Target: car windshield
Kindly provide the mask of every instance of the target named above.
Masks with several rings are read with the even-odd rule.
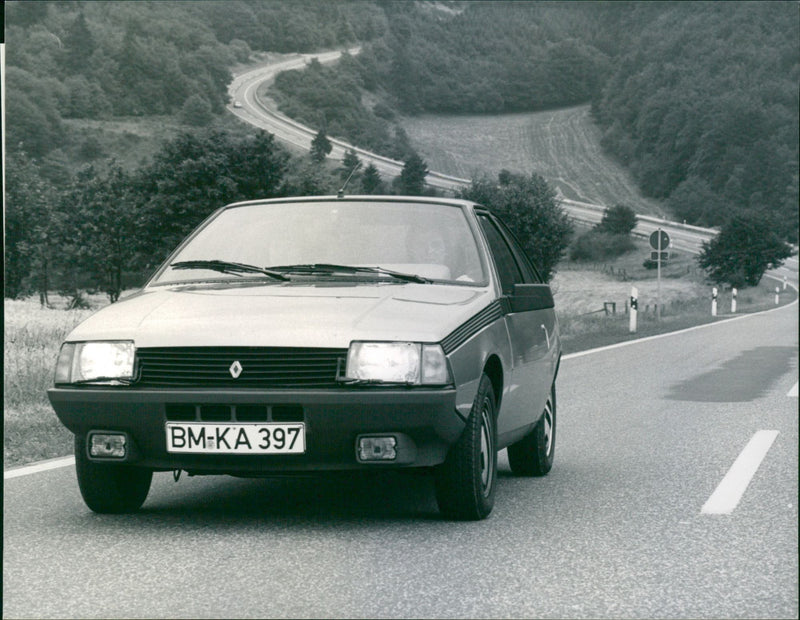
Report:
[[[476,241],[464,211],[459,206],[443,204],[337,200],[244,205],[223,210],[205,226],[159,271],[151,284],[167,284],[192,281],[260,278],[275,282],[283,281],[285,276],[291,280],[314,278],[383,279],[404,282],[450,282],[462,284],[484,283],[486,279]]]

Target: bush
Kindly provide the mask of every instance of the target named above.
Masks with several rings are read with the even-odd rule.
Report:
[[[635,244],[627,234],[619,234],[604,232],[595,228],[578,237],[570,249],[570,259],[574,261],[595,261],[612,259],[635,249]]]
[[[635,227],[637,220],[635,212],[629,207],[625,205],[620,204],[605,210],[601,222],[597,226],[598,230],[609,233],[623,235],[627,235],[631,233]]]
[[[213,119],[212,105],[203,97],[195,94],[189,97],[184,104],[181,111],[181,121],[186,124],[197,127],[204,127],[210,125]]]

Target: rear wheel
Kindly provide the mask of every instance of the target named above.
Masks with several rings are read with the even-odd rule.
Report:
[[[122,513],[133,512],[139,509],[146,499],[152,481],[152,471],[127,465],[99,463],[90,461],[86,453],[85,437],[75,436],[75,452],[76,470],[79,488],[86,505],[93,511],[99,513]]]
[[[530,433],[514,444],[510,445],[507,450],[509,463],[513,473],[523,476],[544,476],[551,470],[554,459],[556,432],[556,392],[554,383],[540,419]]]
[[[449,518],[461,520],[479,520],[487,517],[493,508],[497,473],[495,398],[491,382],[487,376],[483,375],[465,428],[457,443],[452,446],[445,462],[437,468],[435,482],[437,503],[442,514]]]

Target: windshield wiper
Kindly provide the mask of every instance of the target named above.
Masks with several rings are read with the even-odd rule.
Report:
[[[256,273],[268,276],[283,281],[290,280],[287,276],[276,271],[258,266],[241,263],[218,260],[189,260],[174,262],[169,266],[174,269],[204,269],[238,275],[245,273]]]
[[[278,266],[268,268],[277,271],[289,273],[312,274],[320,274],[331,275],[337,272],[351,274],[362,273],[384,275],[408,282],[421,283],[430,283],[433,281],[420,275],[399,272],[379,267],[357,266],[321,263],[305,264]]]

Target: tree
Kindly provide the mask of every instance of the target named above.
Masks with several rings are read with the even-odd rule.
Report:
[[[52,246],[47,239],[54,229],[52,212],[54,191],[43,179],[39,166],[23,152],[10,151],[7,156],[5,174],[6,178],[5,195],[5,226],[4,297],[15,298],[27,292],[32,288],[39,291],[42,305],[46,305],[50,270]],[[29,282],[30,276],[35,281]]]
[[[225,131],[206,130],[183,134],[166,143],[154,157],[151,165],[141,170],[135,181],[140,192],[147,198],[141,215],[144,226],[150,233],[142,250],[144,257],[143,262],[153,266],[162,260],[167,253],[213,210],[235,200],[275,197],[286,194],[285,176],[289,154],[275,144],[273,136],[262,131],[254,137],[235,138]]]
[[[340,174],[341,178],[345,180],[361,165],[361,161],[354,149],[348,149],[345,153],[344,157],[342,161],[342,166]]]
[[[362,189],[365,194],[372,195],[381,194],[385,192],[384,185],[377,168],[373,163],[370,163],[364,171],[362,179]]]
[[[613,234],[628,235],[632,232],[636,225],[637,218],[635,213],[630,207],[620,204],[605,210],[601,221],[597,226],[597,230]]]
[[[428,173],[428,168],[426,163],[418,154],[414,153],[406,159],[406,161],[400,175],[397,179],[396,186],[400,194],[409,195],[423,195],[425,186],[425,180]]]
[[[761,217],[750,214],[741,214],[733,217],[721,228],[720,233],[709,242],[703,242],[701,252],[697,259],[698,263],[714,282],[740,288],[747,286],[756,286],[767,269],[781,266],[784,260],[792,255],[792,248],[778,237],[769,224]]]
[[[213,116],[211,104],[202,96],[198,94],[194,94],[189,97],[184,104],[181,111],[181,119],[186,124],[198,127],[204,127],[210,125],[213,119]]]
[[[136,240],[141,237],[137,233],[137,211],[139,207],[131,178],[113,161],[107,174],[98,174],[93,167],[87,167],[77,174],[72,187],[65,195],[62,211],[66,216],[60,245],[73,255],[75,260],[72,266],[91,276],[93,280],[108,295],[111,302],[117,301],[124,288],[123,272],[131,270],[137,250]],[[65,280],[77,281],[74,273]]]
[[[527,177],[502,171],[502,183],[495,183],[490,178],[476,179],[461,193],[462,197],[486,206],[500,217],[513,232],[546,281],[551,279],[556,265],[564,254],[573,233],[573,225],[557,199],[555,191],[541,175],[533,174]]]
[[[68,29],[63,41],[64,47],[63,63],[68,73],[83,73],[86,69],[88,61],[97,46],[85,20],[84,14],[80,12],[72,24]]]
[[[320,129],[312,141],[310,153],[312,160],[318,163],[322,163],[326,158],[328,154],[332,151],[332,144],[325,134],[324,129]]]

